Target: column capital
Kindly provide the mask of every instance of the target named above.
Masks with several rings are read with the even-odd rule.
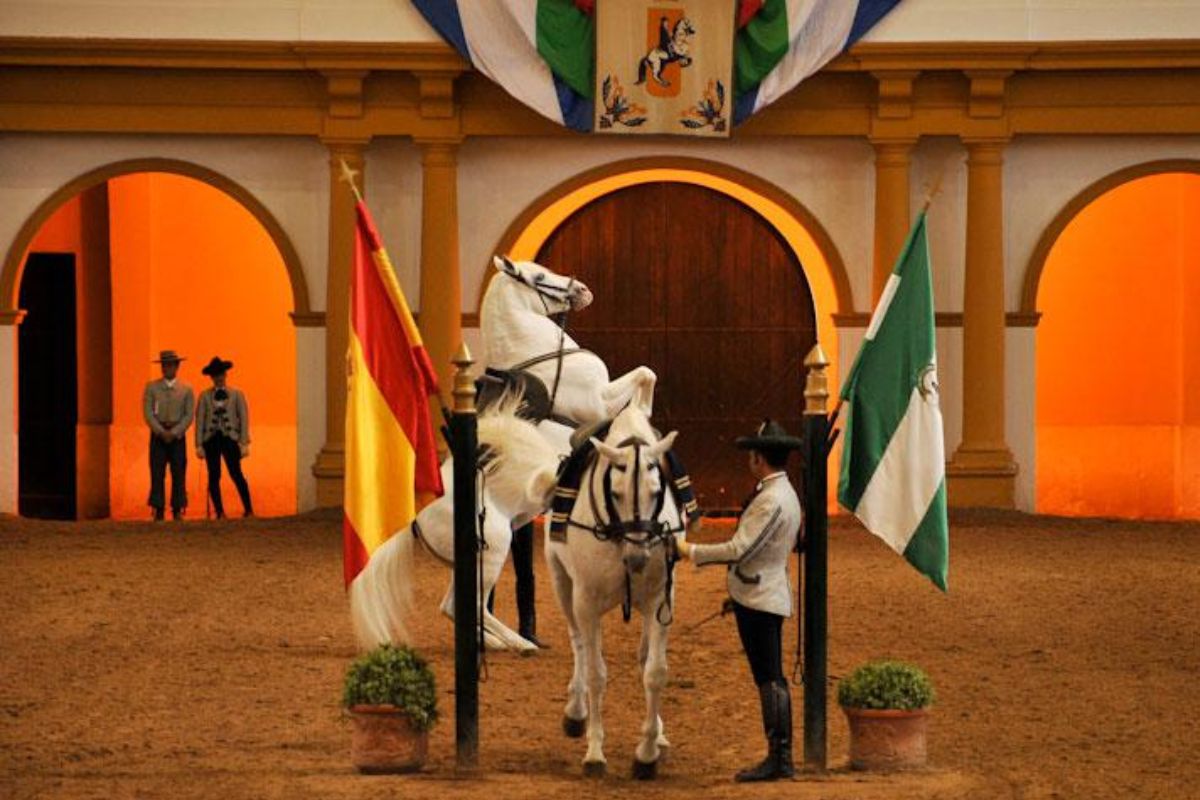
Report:
[[[968,151],[968,165],[1000,165],[1003,161],[1004,149],[1011,140],[1010,136],[962,136],[961,140]]]
[[[337,151],[341,153],[360,153],[370,144],[370,137],[355,137],[321,136],[319,138],[322,144],[332,152]]]
[[[422,148],[422,165],[426,167],[455,167],[457,163],[457,156],[459,145],[463,142],[463,137],[415,137],[414,141]]]
[[[903,167],[910,163],[912,151],[918,141],[917,137],[868,136],[868,138],[875,151],[876,165]]]
[[[0,326],[19,326],[27,314],[27,310],[17,309],[0,310]]]

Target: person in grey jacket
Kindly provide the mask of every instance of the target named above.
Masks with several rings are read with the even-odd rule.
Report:
[[[736,446],[749,450],[749,470],[759,480],[755,492],[739,518],[735,534],[727,543],[704,545],[680,541],[680,554],[697,565],[728,564],[728,588],[740,637],[759,693],[764,730],[768,743],[768,756],[758,765],[738,773],[734,779],[739,782],[776,780],[794,775],[792,756],[792,722],[790,692],[782,667],[782,620],[792,615],[792,591],[788,570],[789,558],[796,546],[803,520],[800,502],[785,470],[789,453],[803,444],[801,439],[788,435],[780,424],[766,419],[753,436],[737,438]]]
[[[213,385],[201,393],[197,405],[197,421],[195,433],[196,456],[206,462],[208,477],[208,490],[216,517],[220,519],[225,516],[220,484],[222,459],[239,494],[245,517],[253,516],[253,510],[248,484],[241,468],[241,460],[249,455],[250,436],[249,431],[248,406],[243,391],[227,385],[227,374],[234,363],[214,356],[201,372],[210,377]]]
[[[148,503],[152,507],[155,521],[163,519],[165,500],[165,474],[169,463],[171,473],[171,506],[173,519],[181,518],[187,506],[186,479],[187,454],[186,445],[186,431],[194,417],[194,399],[191,387],[176,377],[182,358],[172,350],[162,350],[156,363],[161,365],[162,378],[146,384],[143,395],[143,416],[150,429],[149,458],[151,486]]]

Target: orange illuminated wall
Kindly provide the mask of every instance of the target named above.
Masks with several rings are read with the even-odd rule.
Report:
[[[161,349],[174,349],[187,357],[179,374],[197,393],[211,384],[199,371],[214,354],[236,363],[228,381],[246,392],[250,409],[252,456],[243,463],[259,515],[293,514],[296,509],[296,415],[295,330],[288,315],[292,308],[291,287],[280,254],[263,226],[236,200],[203,182],[173,174],[145,173],[110,180],[114,399],[111,453],[111,495],[113,517],[147,518],[148,432],[142,419],[141,396],[145,382],[161,375],[153,360]],[[205,516],[205,469],[194,453],[193,430],[188,431],[189,518]],[[226,474],[223,485],[226,510],[232,517],[242,513],[238,497]]]
[[[1042,513],[1143,518],[1200,517],[1200,174],[1166,174],[1135,180],[1115,188],[1091,203],[1069,224],[1050,252],[1039,288],[1038,307],[1043,313],[1037,336],[1037,510]]]

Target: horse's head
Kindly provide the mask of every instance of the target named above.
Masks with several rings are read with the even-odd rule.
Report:
[[[486,493],[503,514],[511,519],[530,519],[548,508],[557,479],[558,453],[532,423],[517,416],[523,398],[518,394],[508,394],[478,418],[478,441],[486,455],[483,459]]]
[[[677,22],[673,31],[673,37],[675,41],[681,43],[691,36],[695,34],[695,30],[690,19],[686,17],[681,17]]]
[[[529,293],[529,306],[532,310],[544,312],[548,316],[585,308],[592,302],[593,296],[586,284],[574,278],[562,276],[543,266],[531,261],[514,261],[502,256],[494,256],[494,265],[501,274],[513,280]]]
[[[664,505],[666,488],[660,463],[662,457],[672,446],[678,433],[673,432],[658,440],[644,414],[632,404],[614,420],[605,441],[591,440],[602,460],[597,471],[602,475],[604,499],[608,518],[607,526],[612,533],[621,533],[625,566],[633,574],[640,574],[648,563],[651,546],[664,543],[659,517]]]

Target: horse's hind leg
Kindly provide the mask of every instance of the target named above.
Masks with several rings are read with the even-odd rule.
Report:
[[[555,594],[566,619],[573,658],[573,673],[567,689],[567,700],[564,711],[563,725],[564,733],[571,738],[581,738],[586,731],[586,720],[587,716],[583,642],[575,618],[573,606],[573,585],[570,577],[557,558],[551,555],[547,559],[554,586]]]
[[[652,611],[648,616],[643,635],[646,655],[643,665],[643,679],[646,702],[646,715],[643,725],[633,767],[633,777],[640,779],[655,778],[657,765],[665,739],[662,732],[661,712],[662,694],[667,682],[667,629],[655,619]]]

